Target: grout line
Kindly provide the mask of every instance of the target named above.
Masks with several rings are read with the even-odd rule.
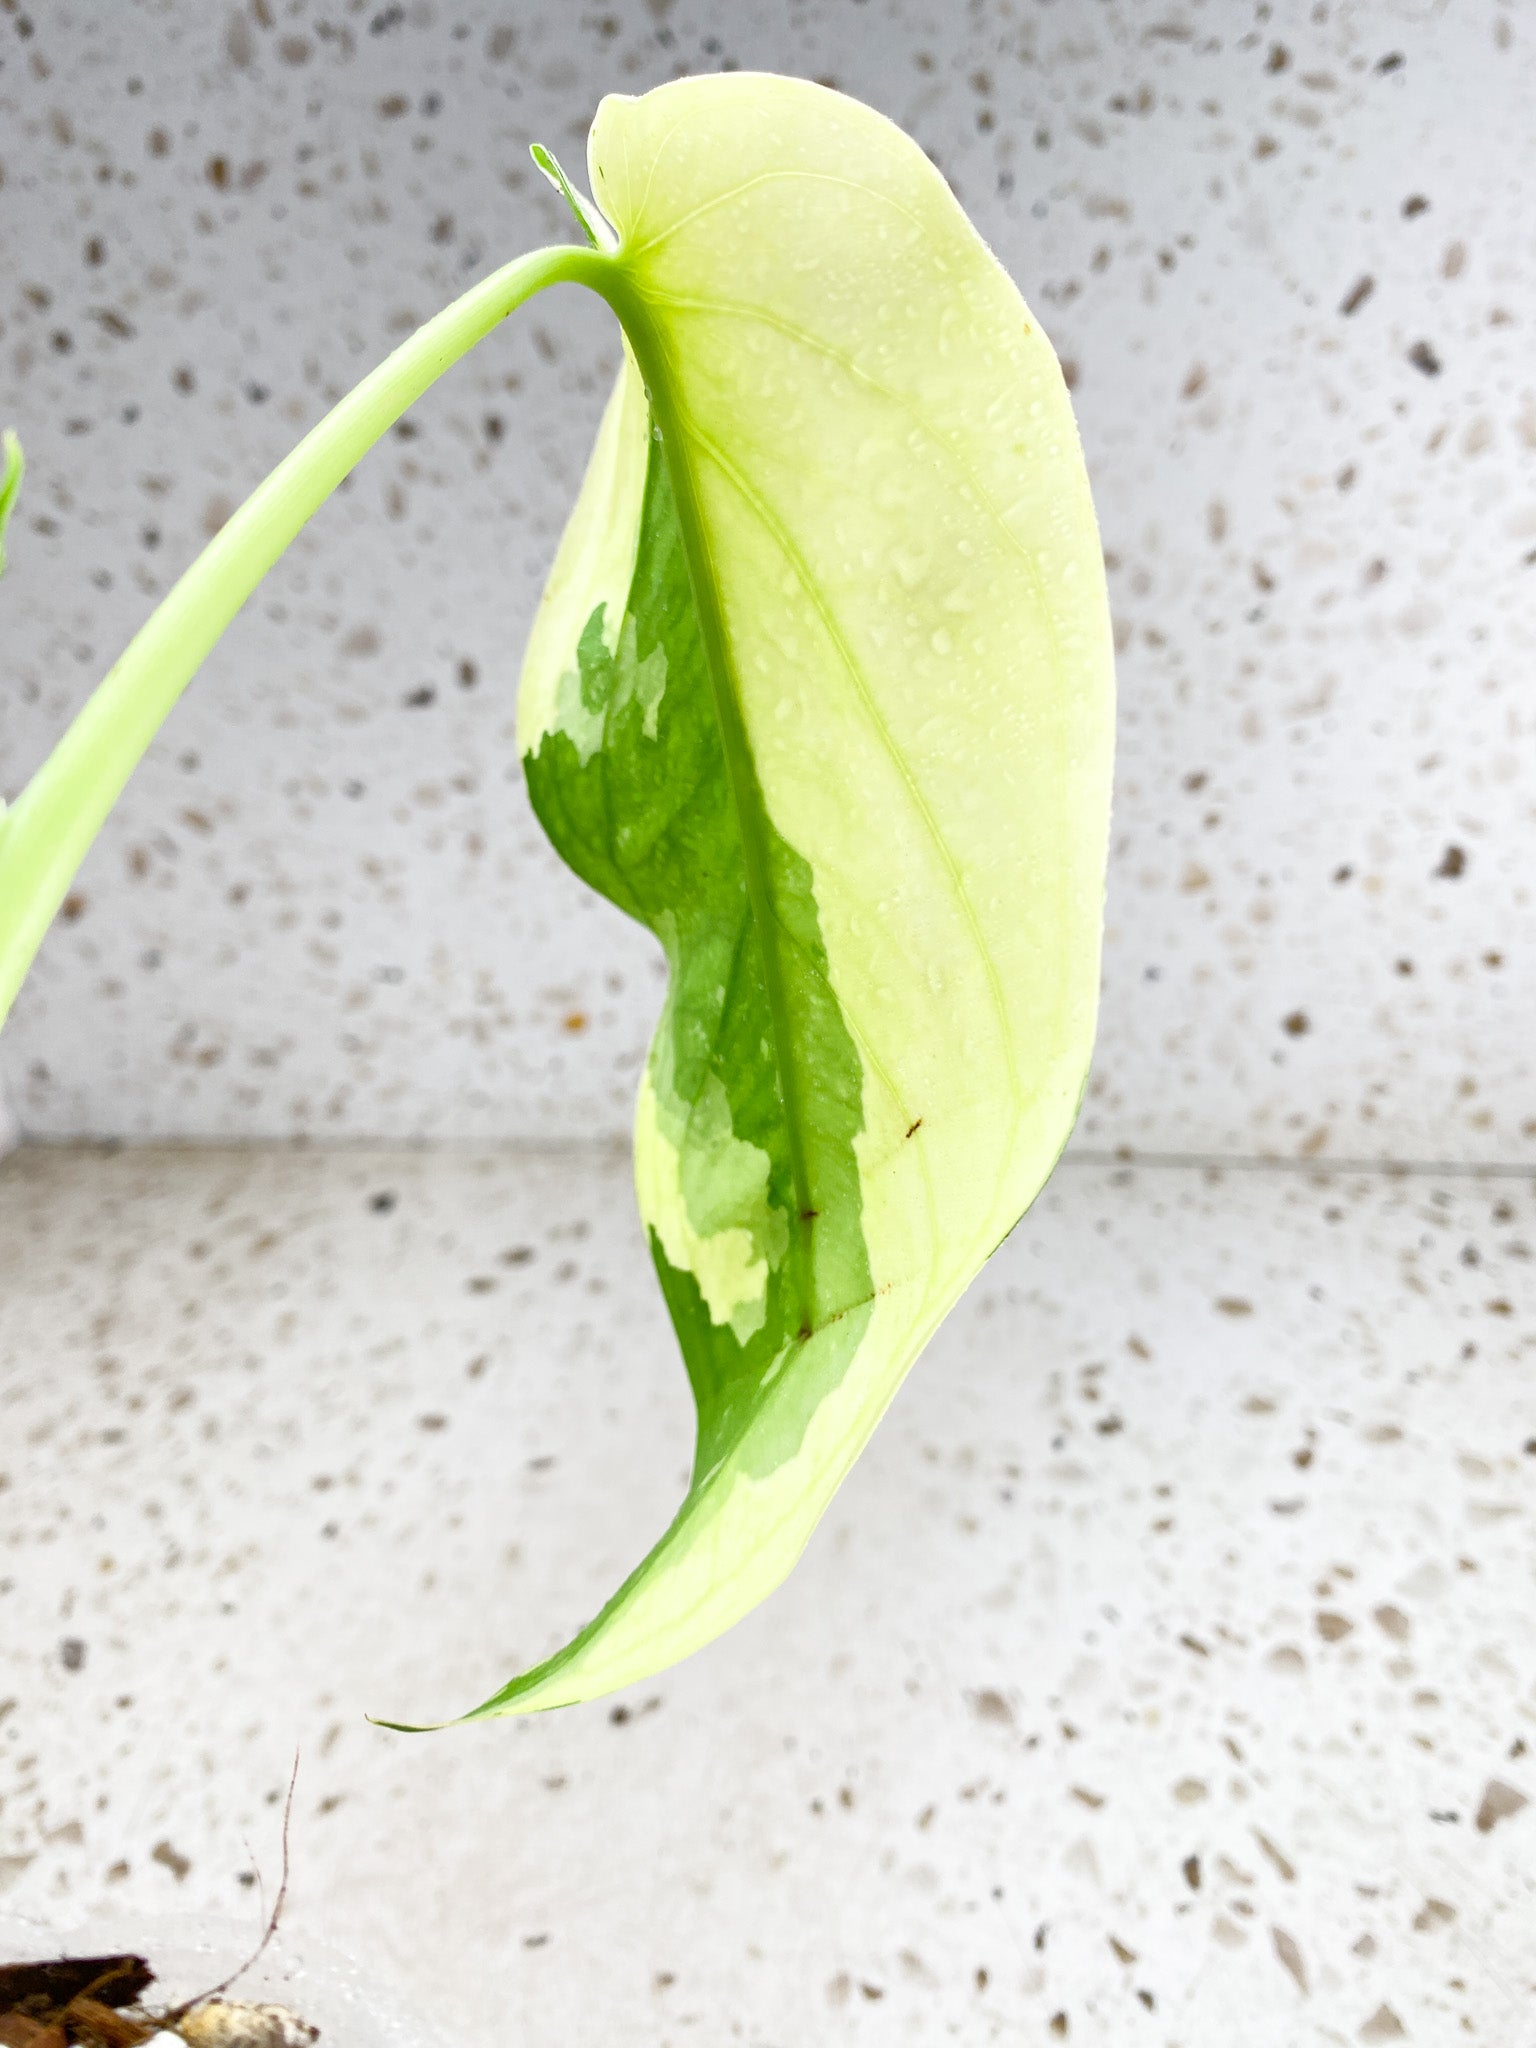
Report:
[[[19,1119],[14,1110],[7,1086],[4,1068],[0,1065],[0,1159],[23,1145],[25,1138]]]
[[[341,1154],[472,1152],[550,1155],[570,1152],[621,1157],[628,1155],[629,1136],[611,1133],[579,1138],[412,1138],[386,1134],[317,1141],[311,1137],[163,1136],[144,1138],[98,1137],[38,1138],[7,1128],[7,1105],[0,1079],[0,1157],[10,1148],[39,1151],[114,1154],[121,1152],[321,1152]],[[1536,1158],[1528,1162],[1349,1158],[1323,1159],[1192,1152],[1188,1153],[1069,1147],[1055,1171],[1077,1167],[1091,1170],[1279,1173],[1317,1180],[1348,1175],[1387,1178],[1457,1178],[1479,1180],[1536,1180]]]
[[[1095,1150],[1084,1148],[1067,1151],[1060,1165],[1078,1163],[1096,1168],[1257,1172],[1279,1172],[1317,1178],[1356,1175],[1396,1178],[1536,1179],[1536,1159],[1526,1163],[1499,1161],[1485,1162],[1354,1158],[1310,1159],[1277,1156]]]
[[[304,1132],[287,1135],[224,1133],[202,1134],[157,1133],[145,1135],[72,1134],[60,1137],[22,1132],[17,1149],[35,1153],[96,1155],[241,1153],[354,1155],[365,1157],[382,1153],[430,1155],[448,1153],[556,1155],[569,1152],[627,1159],[632,1141],[628,1131],[571,1138],[455,1135],[426,1137],[384,1133],[318,1138]]]

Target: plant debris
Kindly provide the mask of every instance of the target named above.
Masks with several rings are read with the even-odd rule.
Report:
[[[173,2008],[158,2012],[141,2001],[157,1976],[144,1957],[132,1954],[0,1964],[0,2048],[143,2048],[143,2043],[181,2041],[188,2048],[311,2048],[321,2031],[288,2008],[274,2003],[250,2004],[227,1999],[222,1995],[259,1960],[276,1934],[286,1900],[290,1871],[289,1836],[299,1759],[296,1753],[283,1813],[281,1882],[258,1946],[243,1964],[218,1984]]]
[[[158,2021],[145,2025],[119,2011],[134,2007],[155,1976],[143,1958],[126,1954],[106,1957],[59,1958],[44,1962],[0,1965],[0,2048],[69,2048],[70,2043],[88,2041],[104,2048],[130,2048],[158,2029]]]
[[[320,2029],[279,2004],[243,2004],[210,1994],[167,2014],[142,2005],[142,1994],[156,1979],[143,1957],[126,1955],[104,1958],[56,1958],[46,1962],[0,1965],[0,2048],[138,2048],[154,2039],[178,2038],[190,2048],[312,2048]]]
[[[50,1962],[0,1966],[0,2016],[19,2012],[28,2014],[65,2005],[78,1995],[86,1994],[110,2008],[134,2003],[155,1978],[144,1958],[126,1954],[93,1958],[61,1958]]]
[[[279,2004],[250,2005],[213,1998],[194,2007],[180,2022],[176,2030],[191,2048],[306,2048],[318,2038],[319,2029]]]

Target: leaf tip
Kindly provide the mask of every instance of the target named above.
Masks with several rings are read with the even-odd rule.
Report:
[[[368,1714],[363,1717],[368,1725],[393,1732],[416,1734],[435,1732],[453,1723],[419,1724],[400,1723],[387,1718]]]

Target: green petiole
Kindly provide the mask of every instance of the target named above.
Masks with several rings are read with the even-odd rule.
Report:
[[[4,541],[6,528],[15,506],[24,473],[24,460],[20,444],[14,432],[7,430],[0,438],[0,513],[0,575],[5,571],[6,559]]]
[[[14,805],[0,816],[0,1024],[7,1014],[38,947],[115,800],[174,704],[212,648],[291,541],[371,447],[441,375],[516,308],[547,285],[568,281],[595,282],[611,258],[593,250],[567,246],[534,251],[503,267],[418,330],[332,410],[254,492],[174,586],[98,687]],[[5,434],[0,475],[0,568],[4,568],[4,530],[21,482],[22,454],[14,434]]]

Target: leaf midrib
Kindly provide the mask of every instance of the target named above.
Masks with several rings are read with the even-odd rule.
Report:
[[[815,1209],[805,1137],[805,1118],[778,921],[770,880],[771,826],[746,731],[724,618],[719,583],[686,449],[687,437],[663,338],[621,256],[591,261],[583,279],[607,301],[624,329],[644,379],[651,410],[660,429],[721,740],[749,899],[761,949],[775,1068],[782,1099],[796,1210],[789,1227],[799,1335],[818,1327],[809,1244]]]

